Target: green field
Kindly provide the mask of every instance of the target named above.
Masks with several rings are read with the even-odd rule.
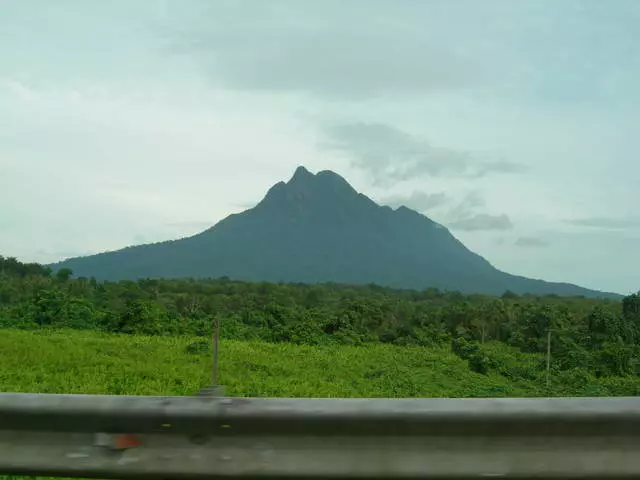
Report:
[[[378,345],[359,347],[338,346],[318,347],[278,344],[223,341],[221,345],[219,381],[231,396],[329,397],[490,396],[522,396],[531,390],[531,385],[519,384],[497,374],[482,375],[470,371],[466,363],[448,350]],[[53,393],[73,393],[130,395],[191,395],[210,383],[210,351],[188,346],[203,340],[183,337],[151,337],[103,334],[98,332],[1,330],[0,335],[0,384],[2,391]]]
[[[341,345],[329,346],[302,346],[285,343],[242,342],[227,340],[221,344],[219,382],[230,396],[275,397],[439,397],[609,395],[637,395],[640,385],[636,377],[607,378],[597,379],[582,372],[552,372],[550,387],[545,386],[544,358],[538,355],[520,353],[501,344],[485,346],[485,353],[494,367],[485,374],[472,372],[468,364],[445,347],[401,347],[377,344],[355,347]],[[114,335],[92,331],[58,330],[29,331],[5,329],[0,331],[0,390],[7,392],[112,394],[119,395],[191,395],[210,383],[210,353],[201,339],[187,337]]]

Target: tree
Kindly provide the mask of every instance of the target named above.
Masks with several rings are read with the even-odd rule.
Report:
[[[67,268],[62,268],[56,272],[56,277],[59,281],[63,282],[67,282],[72,276],[73,275],[73,271],[71,269]]]
[[[632,322],[637,326],[640,326],[640,292],[635,294],[630,295],[624,298],[622,302],[623,315],[626,320]]]
[[[157,303],[152,301],[136,300],[127,303],[126,309],[117,320],[117,325],[111,327],[116,331],[124,333],[149,335],[160,334],[167,330],[170,325],[167,325],[167,313],[165,309]]]

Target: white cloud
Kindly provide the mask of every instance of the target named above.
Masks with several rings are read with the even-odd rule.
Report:
[[[519,237],[513,244],[520,247],[531,248],[544,248],[550,246],[549,242],[540,238],[534,237],[523,237]]]
[[[435,177],[470,178],[474,179],[497,173],[521,173],[526,171],[526,166],[501,159],[491,159],[487,160],[476,158],[469,152],[432,146],[424,140],[385,124],[358,123],[327,126],[326,131],[329,140],[323,144],[327,148],[345,152],[352,157],[351,163],[354,167],[370,172],[376,184],[388,186],[398,182],[422,176]]]
[[[568,220],[566,220],[566,223],[577,226],[582,227],[609,229],[640,229],[640,217],[629,217],[625,218],[613,217],[590,217],[588,218],[583,218]]]
[[[513,225],[508,216],[504,214],[497,215],[483,214],[480,213],[448,223],[449,227],[454,230],[478,231],[483,230],[497,230],[499,231],[512,229]]]
[[[418,191],[414,191],[408,195],[393,195],[383,199],[382,202],[387,205],[397,208],[401,206],[408,206],[408,207],[423,213],[448,204],[453,200],[442,192],[430,194],[428,193]]]
[[[32,89],[17,81],[11,80],[7,80],[3,82],[5,86],[9,91],[11,93],[21,100],[28,101],[33,101],[38,99],[37,93]]]

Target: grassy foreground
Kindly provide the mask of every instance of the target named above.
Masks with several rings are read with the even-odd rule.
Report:
[[[544,367],[544,357],[538,354],[525,354],[497,342],[488,344],[483,351],[491,366],[485,374],[476,373],[469,368],[469,363],[444,347],[395,346],[380,344],[361,346],[303,346],[286,343],[246,342],[223,340],[220,354],[219,381],[229,396],[268,397],[491,397],[554,396],[617,396],[640,395],[640,378],[634,376],[597,378],[583,370],[567,371],[552,371],[548,389]],[[208,342],[196,337],[146,336],[118,335],[92,331],[64,330],[22,330],[0,329],[0,391],[9,392],[108,394],[121,395],[192,395],[210,383],[211,354]]]
[[[448,351],[378,345],[367,347],[316,347],[276,344],[223,341],[220,355],[220,382],[231,396],[341,397],[472,396],[524,395],[526,391],[514,386],[498,375],[486,376],[471,372],[465,362]],[[9,392],[157,395],[191,395],[210,383],[210,353],[192,338],[112,335],[97,332],[67,331],[26,331],[1,329],[0,334],[0,391]],[[26,477],[0,475],[0,480],[18,480]]]
[[[533,385],[508,379],[498,374],[481,375],[470,371],[466,362],[447,350],[379,345],[363,347],[334,346],[320,347],[228,341],[221,344],[219,381],[230,396],[327,397],[412,397],[522,396],[531,394]],[[0,391],[47,393],[70,393],[136,395],[191,395],[210,383],[210,351],[195,338],[131,336],[69,330],[39,331],[0,330]]]
[[[496,345],[495,357],[515,364],[499,373],[494,370],[485,375],[472,372],[467,362],[444,348],[400,347],[379,344],[362,347],[336,346],[319,347],[231,341],[223,341],[220,356],[220,382],[231,396],[324,397],[427,397],[538,396],[550,393],[544,386],[544,375],[523,378],[506,373],[510,367],[515,372],[540,364],[539,356],[519,354]],[[210,351],[207,344],[196,338],[178,337],[114,335],[92,331],[62,330],[44,330],[32,331],[0,329],[0,391],[9,392],[109,394],[124,395],[191,395],[210,383]],[[552,395],[604,395],[637,394],[639,380],[629,378],[616,380],[587,378],[570,387],[565,378],[552,378]],[[0,480],[18,479],[24,477],[0,476]]]

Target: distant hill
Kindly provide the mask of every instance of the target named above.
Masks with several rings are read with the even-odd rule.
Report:
[[[505,292],[595,297],[611,297],[616,295],[590,290],[571,284],[546,282],[508,274],[498,270],[482,257],[470,251],[444,227],[425,216],[405,207],[395,209],[379,205],[356,191],[339,175],[330,171],[322,171],[314,175],[300,166],[288,182],[279,182],[270,189],[262,201],[253,208],[227,217],[202,233],[184,239],[125,248],[121,250],[65,260],[50,266],[55,270],[64,267],[72,269],[76,275],[106,280],[117,280],[145,278],[222,277],[250,281],[365,284],[374,283],[382,286],[422,289],[432,287],[469,293],[500,295]]]

